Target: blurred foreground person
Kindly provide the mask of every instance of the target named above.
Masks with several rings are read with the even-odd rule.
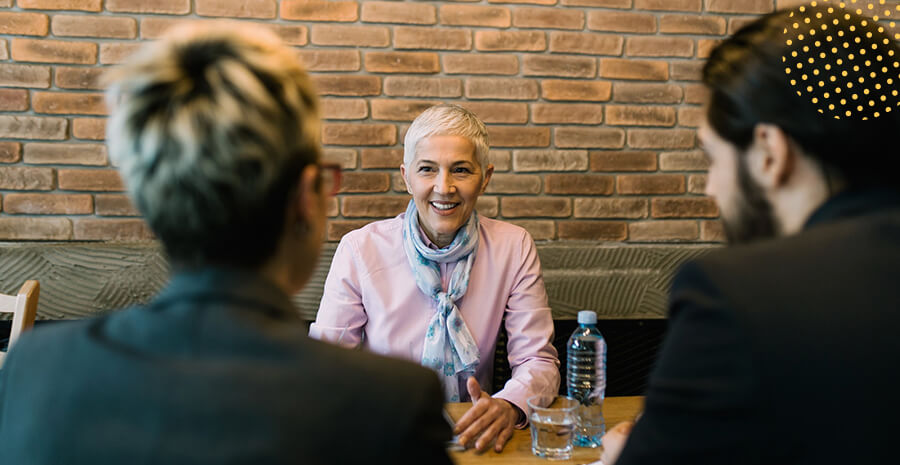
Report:
[[[450,463],[443,446],[451,432],[441,416],[442,390],[432,371],[412,364],[343,349],[306,338],[306,328],[289,300],[312,275],[322,242],[327,198],[337,179],[320,164],[318,104],[310,80],[294,54],[267,31],[226,23],[182,28],[151,45],[111,76],[108,145],[134,202],[164,246],[173,268],[170,284],[150,304],[98,318],[43,327],[27,334],[10,354],[0,376],[0,461],[10,464],[125,464]]]
[[[606,465],[619,464],[883,464],[896,462],[896,423],[900,415],[897,387],[900,382],[900,341],[895,332],[900,323],[900,182],[896,134],[899,129],[900,51],[886,27],[828,3],[769,14],[743,28],[715,49],[702,73],[710,92],[707,120],[698,133],[710,162],[706,191],[718,204],[729,240],[736,245],[685,265],[674,278],[670,306],[670,328],[646,392],[646,410],[636,424],[617,425],[604,439]]]

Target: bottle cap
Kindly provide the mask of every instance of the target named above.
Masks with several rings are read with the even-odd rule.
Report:
[[[597,320],[597,316],[595,312],[591,310],[583,310],[578,312],[577,322],[580,324],[596,324]]]

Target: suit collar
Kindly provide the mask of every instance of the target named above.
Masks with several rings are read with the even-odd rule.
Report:
[[[839,219],[854,217],[891,209],[900,209],[900,190],[888,188],[871,188],[869,189],[857,189],[844,191],[830,198],[811,215],[805,225],[804,229],[823,223],[827,223]]]

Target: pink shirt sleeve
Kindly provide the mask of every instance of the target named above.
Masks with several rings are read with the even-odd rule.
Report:
[[[324,291],[315,322],[310,326],[309,337],[326,341],[346,347],[355,348],[361,344],[365,326],[368,320],[362,300],[359,275],[360,270],[355,258],[358,254],[355,250],[355,245],[345,236],[338,245],[324,286]]]
[[[515,277],[513,287],[510,293],[506,310],[506,328],[508,336],[507,348],[512,374],[511,378],[494,397],[505,399],[514,404],[526,413],[526,421],[516,426],[521,428],[527,425],[527,417],[529,413],[526,402],[528,398],[537,395],[555,395],[558,391],[560,381],[558,353],[552,344],[554,331],[551,311],[543,280],[540,264],[535,245],[530,236],[526,234],[522,240],[522,264]]]

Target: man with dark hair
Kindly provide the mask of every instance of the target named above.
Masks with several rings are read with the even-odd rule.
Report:
[[[698,134],[710,162],[706,192],[717,201],[729,241],[738,244],[685,265],[674,278],[670,304],[670,329],[648,386],[645,411],[636,423],[619,424],[604,437],[604,464],[753,464],[890,463],[895,454],[894,426],[900,415],[900,404],[894,399],[900,379],[900,343],[893,329],[900,324],[900,290],[897,267],[900,262],[900,187],[895,133],[900,127],[898,48],[885,24],[827,3],[772,13],[744,27],[714,50],[702,73],[710,92],[706,120]]]

